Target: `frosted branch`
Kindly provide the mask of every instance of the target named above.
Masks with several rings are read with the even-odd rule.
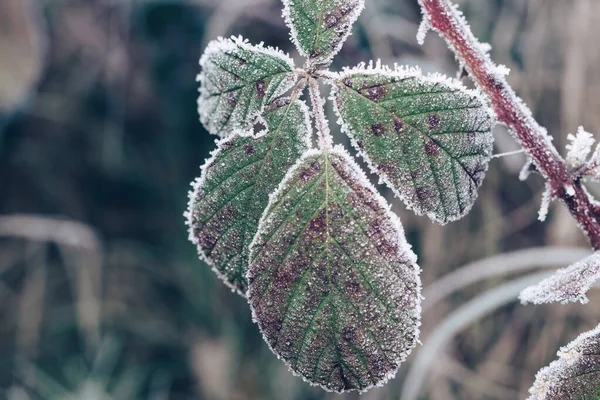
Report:
[[[545,129],[536,122],[528,108],[508,84],[505,78],[506,68],[496,66],[487,53],[488,49],[476,39],[461,12],[448,0],[419,0],[426,23],[439,33],[467,70],[469,75],[486,95],[499,121],[507,126],[515,138],[527,152],[533,163],[550,185],[553,197],[561,199],[568,207],[571,214],[577,221],[579,226],[589,239],[594,249],[600,249],[600,228],[599,217],[592,203],[593,201],[583,187],[577,176],[571,173],[565,161],[558,153]]]

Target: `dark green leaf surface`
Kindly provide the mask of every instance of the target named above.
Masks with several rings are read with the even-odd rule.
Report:
[[[379,67],[366,69],[361,67],[343,72],[333,83],[335,106],[344,130],[353,140],[353,144],[368,163],[372,170],[380,176],[408,206],[418,214],[427,214],[432,220],[443,223],[461,218],[468,212],[476,199],[478,189],[482,183],[492,153],[493,137],[491,132],[494,122],[488,109],[474,92],[466,90],[460,83],[437,76],[422,76],[419,71],[398,69],[394,72]]]
[[[420,279],[416,258],[406,241],[399,219],[391,213],[385,201],[375,190],[355,163],[343,149],[336,148],[327,152],[314,150],[307,153],[290,172],[271,200],[259,225],[259,230],[251,247],[248,297],[255,319],[272,350],[288,364],[294,373],[299,374],[310,382],[332,391],[365,390],[374,385],[382,384],[393,375],[417,342],[420,320]]]
[[[364,7],[364,0],[284,0],[284,16],[292,34],[293,41],[301,54],[309,58],[314,65],[328,64],[332,59],[334,55],[338,53],[346,39],[351,32],[353,25]]]
[[[309,147],[310,133],[310,124],[307,106],[299,101],[289,104],[289,100],[279,99],[266,108],[264,118],[268,129],[257,137],[249,133],[237,133],[219,142],[217,150],[202,168],[202,175],[194,184],[194,189],[190,194],[190,201],[188,213],[188,222],[190,229],[190,239],[197,245],[200,256],[211,265],[226,284],[244,295],[246,288],[246,274],[248,254],[248,247],[256,232],[259,219],[268,203],[269,194],[275,190],[288,170]]]
[[[272,100],[291,88],[297,79],[293,71],[293,62],[290,57],[275,49],[251,45],[241,38],[219,39],[209,44],[200,61],[202,70],[198,78],[201,84],[198,102],[198,110],[201,121],[210,133],[225,137],[235,130],[248,130],[260,114],[265,104],[269,104]]]
[[[580,335],[577,339],[558,352],[559,359],[553,362],[547,367],[539,371],[536,377],[536,381],[530,391],[530,396],[528,400],[600,400],[600,325],[593,330]]]

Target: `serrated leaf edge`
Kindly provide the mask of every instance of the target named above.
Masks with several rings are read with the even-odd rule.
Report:
[[[333,49],[328,57],[319,59],[319,64],[329,64],[339,52],[345,43],[347,39],[352,33],[352,26],[355,24],[365,7],[365,0],[359,0],[359,5],[350,15],[349,19],[350,23],[349,22],[350,27],[345,34],[341,36],[339,42],[334,49]],[[282,11],[282,16],[286,24],[290,30],[290,39],[300,54],[301,55],[310,59],[310,54],[303,49],[298,39],[298,34],[291,16],[291,7],[295,0],[282,0],[284,7]]]
[[[188,240],[196,246],[198,256],[200,260],[207,264],[223,283],[234,292],[245,298],[246,294],[239,290],[237,286],[228,281],[227,277],[218,269],[212,259],[204,254],[199,243],[199,239],[195,237],[193,225],[193,210],[196,198],[198,197],[200,189],[206,180],[208,167],[212,164],[223,150],[222,144],[232,140],[236,136],[243,138],[251,137],[257,139],[262,137],[269,133],[270,128],[267,124],[262,114],[258,119],[267,127],[254,135],[252,130],[245,131],[237,130],[227,137],[215,140],[216,148],[211,151],[209,156],[204,162],[200,168],[201,172],[200,176],[193,180],[190,184],[192,188],[188,193],[188,199],[187,208],[183,215],[185,219],[185,225],[188,226]],[[304,100],[295,100],[303,110],[305,126],[308,128],[308,132],[302,139],[310,150],[312,146],[311,140],[312,134],[312,126],[310,122],[310,115],[309,108]]]
[[[286,53],[276,47],[266,46],[261,42],[257,45],[251,44],[248,39],[244,39],[241,35],[237,36],[232,35],[230,38],[219,37],[214,40],[210,41],[200,59],[199,63],[201,70],[196,77],[196,82],[200,85],[198,91],[200,94],[197,99],[197,110],[200,121],[207,131],[212,135],[221,136],[217,133],[212,132],[209,128],[209,121],[211,116],[201,110],[204,108],[204,100],[209,94],[205,88],[205,79],[204,68],[210,57],[215,54],[240,47],[246,50],[256,52],[278,58],[285,62],[290,69],[290,74],[293,79],[290,84],[281,86],[278,90],[271,94],[271,99],[277,98],[291,88],[297,79],[297,75],[294,71],[295,65],[293,60],[288,53]],[[265,101],[260,109],[249,117],[254,121],[262,114],[268,101]],[[231,133],[224,136],[229,137]]]
[[[418,78],[428,82],[441,84],[453,89],[457,89],[477,98],[481,103],[483,107],[488,107],[488,102],[478,90],[466,88],[461,82],[438,73],[431,73],[424,75],[419,67],[401,66],[395,63],[393,68],[381,64],[381,59],[375,62],[371,61],[367,64],[363,62],[354,67],[345,67],[342,71],[325,80],[332,88],[329,99],[333,104],[333,109],[337,118],[336,122],[347,136],[360,157],[364,159],[371,173],[375,174],[379,179],[379,184],[384,183],[404,205],[418,215],[425,215],[432,220],[442,225],[461,219],[470,212],[478,197],[480,191],[476,191],[474,201],[467,206],[460,215],[449,216],[443,221],[433,212],[429,212],[423,209],[417,204],[412,204],[395,186],[385,175],[381,174],[367,154],[360,148],[349,127],[343,120],[335,96],[340,92],[335,81],[340,81],[352,74],[375,75],[380,75],[402,79],[413,78]],[[486,159],[486,164],[483,171],[484,177],[487,173],[492,155],[491,150]],[[496,123],[495,113],[487,111],[491,120],[492,128]]]
[[[243,138],[252,137],[253,131],[242,131],[236,130],[226,137],[215,140],[216,148],[210,152],[210,156],[204,162],[200,168],[201,172],[200,176],[194,179],[190,184],[192,188],[188,193],[188,199],[187,208],[183,215],[185,219],[185,225],[188,226],[188,240],[196,246],[197,254],[201,261],[207,264],[223,283],[233,292],[237,293],[245,298],[245,293],[241,292],[236,285],[232,284],[222,272],[218,270],[214,262],[208,257],[203,252],[198,239],[194,234],[193,221],[193,210],[196,198],[198,197],[200,190],[206,179],[207,171],[208,167],[214,162],[222,150],[221,145],[233,139],[236,135]]]
[[[589,256],[567,267],[558,270],[551,276],[535,285],[527,287],[520,293],[519,298],[522,304],[543,304],[557,302],[564,304],[578,302],[582,304],[587,304],[589,300],[586,294],[600,278],[600,252],[595,252]],[[565,291],[555,292],[553,298],[550,298],[545,287],[552,283],[560,282],[560,278],[577,274],[583,269],[586,268],[588,263],[596,266],[597,272],[590,278],[585,280],[585,284],[581,284],[578,295],[571,295]]]
[[[362,169],[358,165],[354,159],[343,146],[338,144],[326,151],[343,157],[357,173],[361,184],[371,189],[376,200],[385,210],[393,225],[399,233],[400,248],[406,249],[406,255],[410,260],[415,272],[415,278],[417,297],[416,313],[418,317],[416,321],[414,342],[411,348],[395,361],[399,367],[387,373],[383,379],[376,383],[368,386],[358,392],[362,394],[374,387],[382,387],[391,379],[395,377],[401,365],[408,357],[416,346],[421,343],[419,339],[420,333],[422,309],[421,305],[422,295],[422,283],[420,277],[422,271],[417,262],[417,256],[412,250],[412,245],[407,242],[404,229],[399,217],[391,211],[391,204],[387,202],[370,182]],[[298,168],[300,168],[306,159],[324,152],[320,149],[308,149],[288,171],[277,189],[270,195],[268,204],[259,221],[259,228],[250,245],[250,251],[249,260],[252,260],[261,229],[270,210],[283,193],[288,180],[292,178]],[[277,353],[266,339],[258,321],[254,307],[249,303],[253,322],[257,324],[264,341],[277,358],[285,364],[294,376],[301,377],[303,381],[329,392],[342,393],[349,393],[346,391],[336,391],[318,383],[313,382],[293,370],[291,364]],[[251,276],[249,269],[246,275],[248,281]]]
[[[597,327],[589,331],[583,333],[570,343],[560,349],[557,353],[558,358],[545,367],[544,367],[537,372],[533,386],[529,390],[530,395],[526,400],[544,400],[548,388],[547,384],[552,382],[552,379],[559,380],[564,380],[564,376],[560,373],[564,363],[567,366],[572,363],[573,358],[575,357],[573,353],[580,357],[583,355],[575,349],[586,342],[586,340],[595,337],[600,337],[600,324]]]

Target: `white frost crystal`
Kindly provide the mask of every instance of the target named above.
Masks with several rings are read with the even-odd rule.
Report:
[[[296,80],[293,61],[289,56],[274,48],[264,47],[262,43],[256,46],[250,44],[240,36],[227,39],[220,38],[209,43],[200,61],[202,70],[197,79],[200,83],[200,95],[198,99],[198,110],[201,122],[210,133],[224,137],[228,136],[235,130],[249,130],[263,111],[265,105],[292,88]]]
[[[558,270],[557,273],[536,285],[527,288],[521,292],[520,299],[524,304],[529,303],[540,304],[554,302],[566,303],[573,302],[580,302],[585,304],[589,301],[586,294],[596,281],[600,279],[600,252],[596,252],[583,260],[576,263],[566,268]]]
[[[546,184],[545,190],[544,191],[542,195],[542,200],[540,209],[538,215],[538,220],[542,222],[544,222],[545,221],[549,211],[549,207],[552,199],[551,190],[550,184]]]
[[[572,342],[561,349],[557,354],[559,358],[537,373],[535,384],[529,389],[530,395],[528,400],[592,400],[600,398],[600,324],[596,328],[582,334]]]
[[[419,26],[418,32],[417,35],[417,41],[419,45],[423,45],[424,43],[427,32],[431,29],[431,26],[427,18],[423,18]]]
[[[585,164],[595,142],[593,135],[585,130],[581,125],[577,131],[576,135],[570,134],[566,138],[571,142],[565,146],[568,151],[566,161],[569,166],[574,169],[578,168]]]
[[[306,56],[313,65],[327,65],[339,51],[347,38],[351,34],[353,25],[364,8],[364,0],[283,0],[284,7],[283,16],[291,32],[291,38],[301,55]]]

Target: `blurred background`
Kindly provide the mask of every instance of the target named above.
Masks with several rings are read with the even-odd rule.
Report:
[[[517,176],[526,159],[522,154],[493,160],[474,210],[464,220],[440,227],[410,213],[381,186],[400,216],[420,261],[425,292],[422,341],[391,383],[363,394],[335,395],[313,387],[294,377],[263,343],[244,299],[230,292],[197,257],[194,246],[188,242],[183,216],[190,182],[200,173],[199,168],[215,143],[199,123],[196,111],[198,60],[207,42],[221,35],[241,34],[255,43],[262,41],[291,53],[301,63],[288,38],[279,0],[0,0],[0,399],[16,400],[253,399],[524,399],[538,369],[554,359],[557,349],[600,322],[598,293],[590,293],[591,305],[521,306],[516,299],[519,290],[547,272],[582,258],[590,251],[564,206],[553,205],[547,223],[536,221],[544,182],[536,175],[521,183]],[[567,134],[582,124],[590,132],[600,131],[600,46],[600,3],[595,0],[464,0],[459,2],[479,39],[493,44],[492,57],[512,70],[508,80],[554,137],[555,145],[564,150]],[[386,63],[409,64],[455,76],[459,67],[438,36],[430,32],[423,47],[417,45],[416,36],[420,15],[416,0],[367,0],[367,7],[334,65],[336,69],[379,57]],[[496,153],[519,148],[503,127],[496,128]]]

